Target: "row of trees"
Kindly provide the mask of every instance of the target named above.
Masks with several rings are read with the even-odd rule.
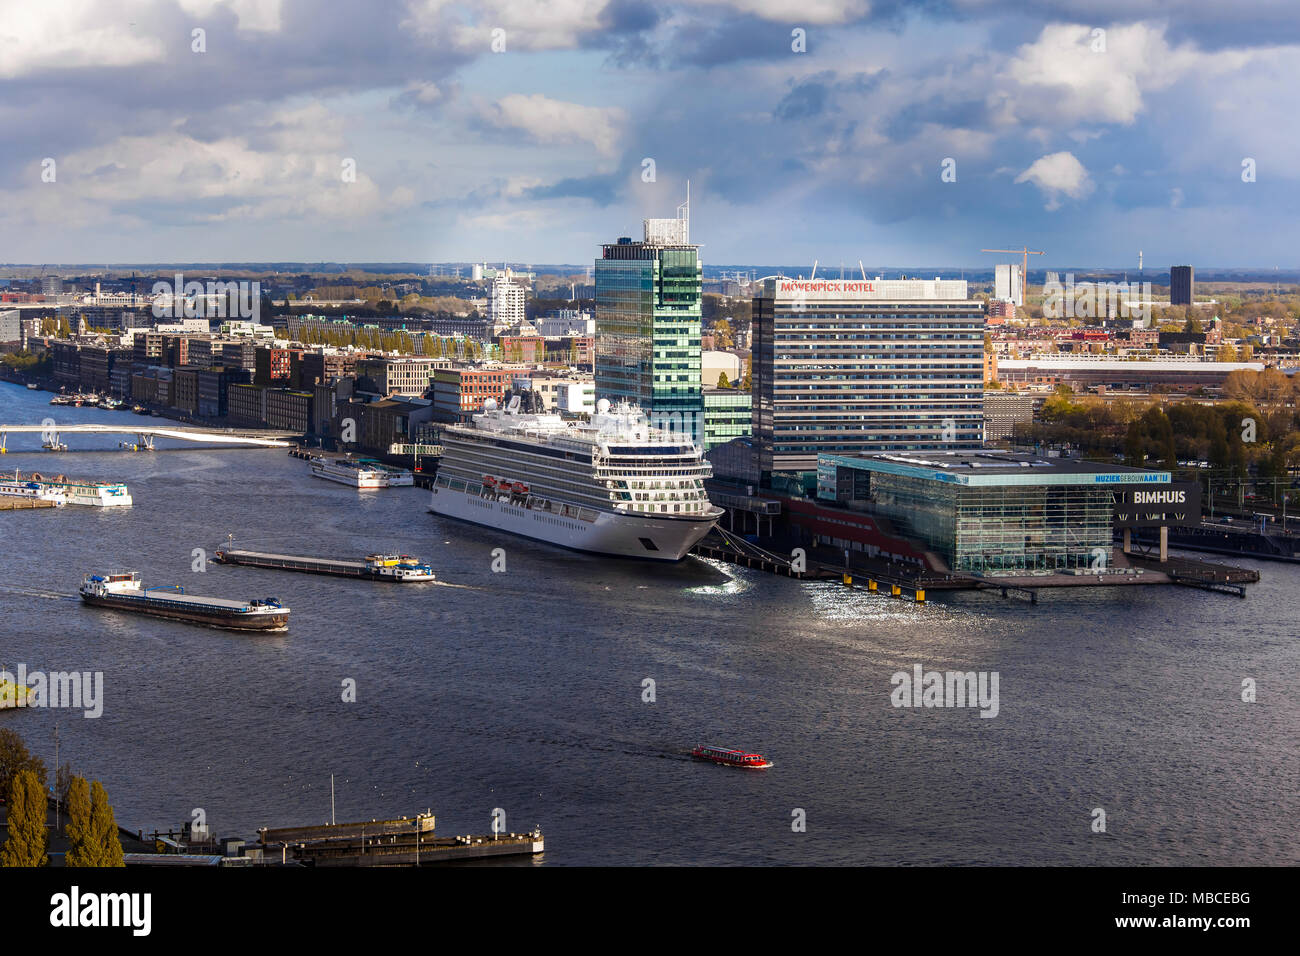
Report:
[[[1212,404],[1189,400],[1166,405],[1122,399],[1108,402],[1092,397],[1076,397],[1064,388],[1045,400],[1036,422],[1017,432],[1020,441],[1075,445],[1087,456],[1104,457],[1122,455],[1131,466],[1158,465],[1166,470],[1176,468],[1178,461],[1205,461],[1212,467],[1242,478],[1252,471],[1260,477],[1282,477],[1300,466],[1300,426],[1295,405],[1255,403],[1235,399]]]
[[[0,730],[0,791],[6,795],[7,838],[0,850],[0,867],[36,867],[48,865],[50,832],[47,822],[49,808],[45,765],[40,758],[30,754],[20,738],[12,730]],[[59,767],[54,788],[67,812],[65,832],[68,843],[64,865],[71,867],[124,867],[123,852],[114,813],[102,783],[71,774],[70,767]]]

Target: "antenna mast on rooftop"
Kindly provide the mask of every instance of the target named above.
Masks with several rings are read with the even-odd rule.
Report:
[[[677,207],[677,218],[684,221],[684,233],[683,238],[684,242],[689,242],[689,217],[690,195],[690,184],[688,179],[686,182],[686,195],[685,202]]]

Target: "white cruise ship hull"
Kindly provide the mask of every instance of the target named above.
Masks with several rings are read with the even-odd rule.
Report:
[[[708,533],[717,520],[716,514],[697,517],[673,517],[630,514],[624,515],[601,511],[594,512],[594,520],[588,521],[543,510],[531,510],[520,505],[434,486],[431,509],[435,513],[571,549],[600,554],[671,562],[683,559],[693,546]]]

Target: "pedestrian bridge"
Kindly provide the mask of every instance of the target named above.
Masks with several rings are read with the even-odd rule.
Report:
[[[8,434],[41,434],[48,445],[59,445],[60,439],[73,434],[134,435],[137,439],[136,446],[140,448],[152,448],[155,437],[204,444],[261,447],[290,447],[294,442],[290,440],[299,436],[292,432],[262,431],[251,432],[231,429],[142,425],[56,424],[48,423],[29,425],[0,424],[0,453],[4,452]]]

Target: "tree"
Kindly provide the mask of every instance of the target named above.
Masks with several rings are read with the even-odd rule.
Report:
[[[47,802],[44,788],[35,771],[27,768],[14,775],[8,794],[7,839],[0,851],[0,867],[35,867],[48,865],[48,833],[46,828]]]
[[[744,376],[741,384],[741,388],[746,391],[752,391],[752,354],[747,357]]]
[[[1183,331],[1187,333],[1192,333],[1199,334],[1203,331],[1198,317],[1192,311],[1192,306],[1187,307],[1187,316]]]
[[[35,774],[43,787],[47,771],[42,759],[29,753],[21,738],[14,731],[7,729],[0,729],[0,793],[8,792],[14,777],[23,770],[32,770]]]
[[[91,844],[91,804],[89,786],[84,778],[77,776],[72,779],[66,802],[67,821],[65,833],[69,844],[64,863],[70,867],[96,866],[96,855]]]
[[[98,780],[91,785],[88,845],[95,857],[93,865],[101,867],[124,867],[123,852],[113,810],[109,804],[105,789]]]
[[[719,373],[719,377],[717,383],[717,387],[721,389],[726,389],[731,387],[731,386],[725,371]]]

